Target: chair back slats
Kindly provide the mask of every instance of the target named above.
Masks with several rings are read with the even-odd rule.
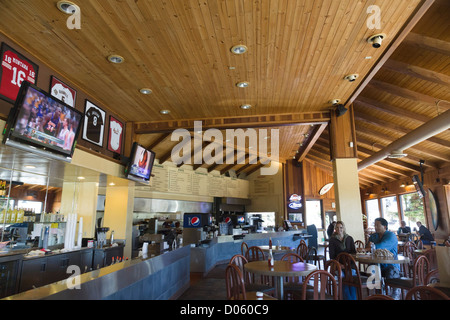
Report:
[[[356,240],[355,243],[355,248],[358,249],[364,249],[365,247],[364,243],[360,240]]]
[[[309,251],[305,241],[303,240],[301,240],[299,245],[298,246],[296,250],[296,253],[302,257],[305,262],[308,258],[308,253]]]
[[[342,285],[346,285],[351,286],[356,288],[357,292],[358,299],[362,299],[362,286],[363,286],[361,278],[360,273],[355,260],[350,254],[345,252],[341,252],[335,259],[341,264],[343,268],[343,272]]]
[[[342,269],[341,265],[337,260],[331,259],[325,263],[325,265],[324,269],[334,276],[335,277],[338,288],[338,299],[341,300],[343,299],[342,284]]]
[[[426,276],[428,273],[429,269],[429,265],[430,265],[428,260],[425,255],[421,255],[415,259],[414,263],[414,267],[413,272],[414,270],[413,276],[413,280],[414,286],[421,286],[426,284]]]
[[[425,285],[431,284],[434,283],[438,283],[440,282],[440,278],[439,271],[438,269],[434,269],[431,271],[427,273],[425,280]]]
[[[247,300],[244,281],[243,276],[241,272],[237,266],[233,264],[229,264],[226,268],[225,272],[226,284],[227,300]]]
[[[249,261],[247,262],[256,261],[265,260],[265,255],[263,250],[257,246],[252,246],[250,247],[249,247],[245,254],[245,258]]]
[[[291,263],[293,263],[304,262],[303,258],[299,255],[295,253],[287,253],[281,257],[281,261],[288,261]],[[285,277],[285,282],[296,283],[302,283],[303,281],[302,277]]]
[[[450,300],[450,297],[449,297],[443,292],[433,287],[427,286],[416,286],[408,291],[407,296],[406,294],[405,300]]]
[[[242,242],[241,247],[241,253],[244,257],[248,249],[248,246],[246,242]]]
[[[330,298],[334,300],[338,300],[338,291],[336,281],[333,275],[328,272],[324,270],[316,270],[309,274],[305,279],[305,283],[312,284],[313,288],[313,300],[326,300]],[[302,300],[306,300],[307,296],[308,286],[304,285],[302,289]]]
[[[252,283],[251,278],[249,273],[245,271],[244,266],[247,262],[248,263],[247,259],[242,255],[238,254],[235,254],[230,260],[229,264],[233,264],[237,266],[240,270],[243,275],[245,284],[249,284]]]

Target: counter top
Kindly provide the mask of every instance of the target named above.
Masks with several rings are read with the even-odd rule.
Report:
[[[175,250],[163,252],[162,254],[146,257],[141,257],[115,264],[96,270],[79,275],[77,279],[70,277],[65,280],[7,297],[3,300],[25,300],[48,299],[102,299],[147,277],[163,269],[175,261],[189,256],[190,247],[181,247]],[[78,284],[80,288],[73,287]]]

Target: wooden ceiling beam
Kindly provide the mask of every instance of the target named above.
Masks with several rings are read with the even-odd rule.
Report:
[[[382,102],[367,98],[361,95],[354,103],[355,111],[362,110],[365,108],[368,108],[390,114],[395,116],[404,117],[417,121],[421,123],[425,123],[433,118],[420,114],[418,114],[407,109],[402,108],[387,104]]]
[[[143,122],[135,122],[134,125],[136,134],[145,134],[171,132],[179,128],[186,129],[190,131],[194,130],[195,125],[194,121],[201,121],[202,125],[202,130],[211,129],[209,128],[220,129],[255,128],[260,127],[271,127],[314,124],[327,124],[330,119],[330,112],[309,112],[307,113],[275,114],[240,117],[205,118],[201,119],[174,120]]]
[[[151,149],[153,149],[161,143],[172,134],[170,133],[162,133],[161,136],[149,145],[148,145],[147,149],[153,150]]]
[[[399,125],[392,123],[384,121],[359,110],[355,115],[355,120],[370,124],[372,125],[390,129],[400,135],[406,134],[413,130],[406,128]],[[435,137],[428,138],[427,141],[447,147],[450,147],[450,141],[438,138],[434,136]]]
[[[310,132],[308,137],[306,143],[304,142],[302,146],[301,145],[296,156],[296,160],[300,162],[304,159],[313,146],[322,134],[328,124],[326,123],[319,125],[315,125]]]
[[[387,145],[382,144],[371,141],[357,135],[358,149],[359,151],[359,148],[365,148],[361,146],[360,147],[359,143],[369,145],[373,148],[380,149],[384,149]],[[422,159],[409,153],[408,153],[407,158],[417,162],[417,163]],[[436,163],[428,161],[423,165],[432,168],[437,168],[439,167]],[[408,149],[411,150],[417,150],[416,148],[412,147]],[[372,150],[373,153],[380,150]],[[375,134],[372,135],[376,135],[376,132]]]
[[[417,47],[445,55],[450,56],[450,42],[434,38],[420,34],[412,32],[410,32],[403,42],[411,46]]]
[[[417,66],[405,63],[397,60],[390,59],[383,65],[383,69],[387,69],[396,72],[427,81],[441,85],[450,86],[450,76]]]
[[[434,106],[439,102],[439,108],[442,108],[442,112],[450,109],[450,102],[445,100],[434,97],[414,91],[392,84],[382,81],[374,79],[370,83],[367,87],[370,88],[381,91],[407,99],[412,101]]]

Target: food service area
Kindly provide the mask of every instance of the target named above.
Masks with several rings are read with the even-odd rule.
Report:
[[[427,300],[450,300],[450,97],[448,89],[450,82],[450,5],[445,0],[395,0],[390,2],[332,1],[177,1],[37,1],[0,2],[0,40],[1,44],[0,97],[0,299],[7,300],[268,300]]]

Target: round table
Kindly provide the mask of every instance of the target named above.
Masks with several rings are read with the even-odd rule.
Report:
[[[310,264],[301,262],[296,263],[292,263],[288,261],[282,261],[274,260],[274,267],[269,267],[267,259],[260,261],[256,261],[250,262],[244,265],[245,271],[255,274],[260,275],[274,277],[277,297],[280,300],[284,299],[284,288],[283,290],[284,277],[289,277],[306,276],[318,268],[314,265]]]
[[[391,257],[386,257],[376,256],[372,254],[357,254],[352,256],[356,259],[356,261],[366,264],[376,264],[378,268],[375,273],[379,276],[381,288],[376,288],[383,290],[382,288],[384,284],[383,278],[381,275],[381,271],[380,264],[407,264],[411,261],[410,260],[409,258],[401,255],[397,255],[397,258]]]
[[[292,252],[294,253],[296,252],[296,248],[284,246],[276,247],[278,246],[272,246],[272,250],[273,254],[278,253],[288,253]],[[269,251],[270,250],[268,245],[263,245],[265,246],[259,246],[260,249],[268,253]]]
[[[398,264],[409,263],[410,259],[407,257],[401,255],[397,255],[397,258],[391,257],[381,257],[370,254],[369,255],[365,254],[359,255],[361,254],[355,254],[357,255],[353,255],[356,261],[358,261],[365,264]]]

